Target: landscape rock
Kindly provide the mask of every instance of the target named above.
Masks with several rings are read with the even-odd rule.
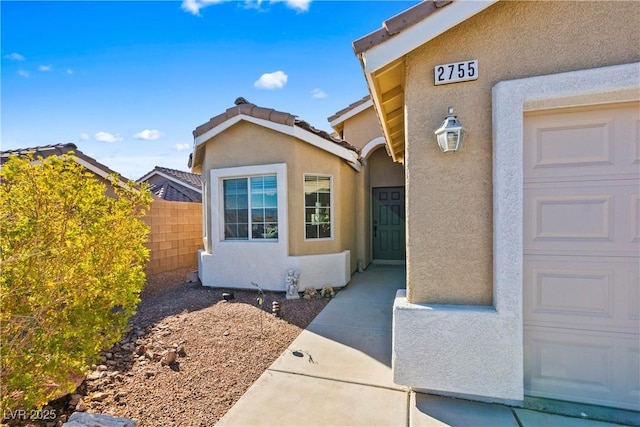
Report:
[[[134,427],[138,424],[131,419],[111,416],[104,414],[78,413],[74,413],[64,425],[64,427]]]
[[[86,411],[87,409],[87,407],[83,399],[79,399],[79,400],[75,407],[75,411],[82,412]]]
[[[243,393],[282,352],[327,302],[320,300],[288,304],[284,295],[267,295],[264,305],[270,307],[274,298],[287,305],[283,315],[284,321],[265,317],[259,322],[254,320],[261,314],[255,306],[256,291],[235,291],[235,297],[240,304],[219,304],[221,291],[198,287],[176,286],[169,291],[158,292],[146,287],[137,313],[132,319],[132,331],[117,344],[103,352],[93,369],[97,373],[107,375],[91,380],[87,379],[74,398],[65,401],[68,415],[77,407],[77,413],[99,413],[139,420],[144,426],[191,425],[195,415],[199,425],[214,425]],[[172,350],[176,358],[169,369],[162,367],[160,361],[170,362],[173,357]],[[106,365],[107,371],[98,370],[98,365]],[[188,363],[177,365],[183,356]],[[100,400],[91,399],[91,395],[100,397],[107,396]],[[189,344],[189,354],[184,350]],[[222,363],[210,363],[219,359]]]
[[[178,346],[176,350],[176,353],[181,357],[186,357],[187,355],[184,349],[184,346]]]
[[[69,401],[69,407],[75,407],[82,398],[83,397],[79,394],[72,394]]]
[[[87,380],[93,381],[102,378],[102,372],[95,371],[93,372],[87,376]]]
[[[108,394],[103,392],[96,392],[95,394],[90,397],[91,401],[95,401],[100,402],[104,400],[108,397]]]
[[[170,365],[175,362],[177,358],[177,354],[175,350],[170,350],[163,358],[161,362],[162,365]]]

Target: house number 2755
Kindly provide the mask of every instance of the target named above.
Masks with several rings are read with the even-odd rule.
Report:
[[[439,85],[474,80],[478,79],[478,60],[470,60],[461,62],[439,65],[435,66],[434,69],[435,85]]]

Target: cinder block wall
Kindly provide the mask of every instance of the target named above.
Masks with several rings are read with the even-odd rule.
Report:
[[[202,203],[173,202],[161,200],[153,200],[150,211],[145,218],[145,222],[150,228],[149,240],[147,246],[150,250],[150,259],[145,270],[147,275],[150,275],[188,268],[197,269],[197,251],[202,248]]]

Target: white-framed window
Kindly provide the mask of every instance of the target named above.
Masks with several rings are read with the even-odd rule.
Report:
[[[305,239],[311,240],[320,239],[330,239],[333,235],[333,230],[332,191],[332,176],[320,175],[304,174],[305,234]]]
[[[224,240],[278,240],[278,209],[277,178],[276,174],[263,175],[246,177],[236,177],[223,179],[223,196]]]

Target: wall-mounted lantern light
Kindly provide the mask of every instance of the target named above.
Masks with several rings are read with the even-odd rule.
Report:
[[[440,148],[443,152],[457,151],[462,147],[464,130],[457,118],[453,113],[453,107],[449,107],[447,116],[442,123],[440,127],[434,132],[437,137],[437,141]]]

